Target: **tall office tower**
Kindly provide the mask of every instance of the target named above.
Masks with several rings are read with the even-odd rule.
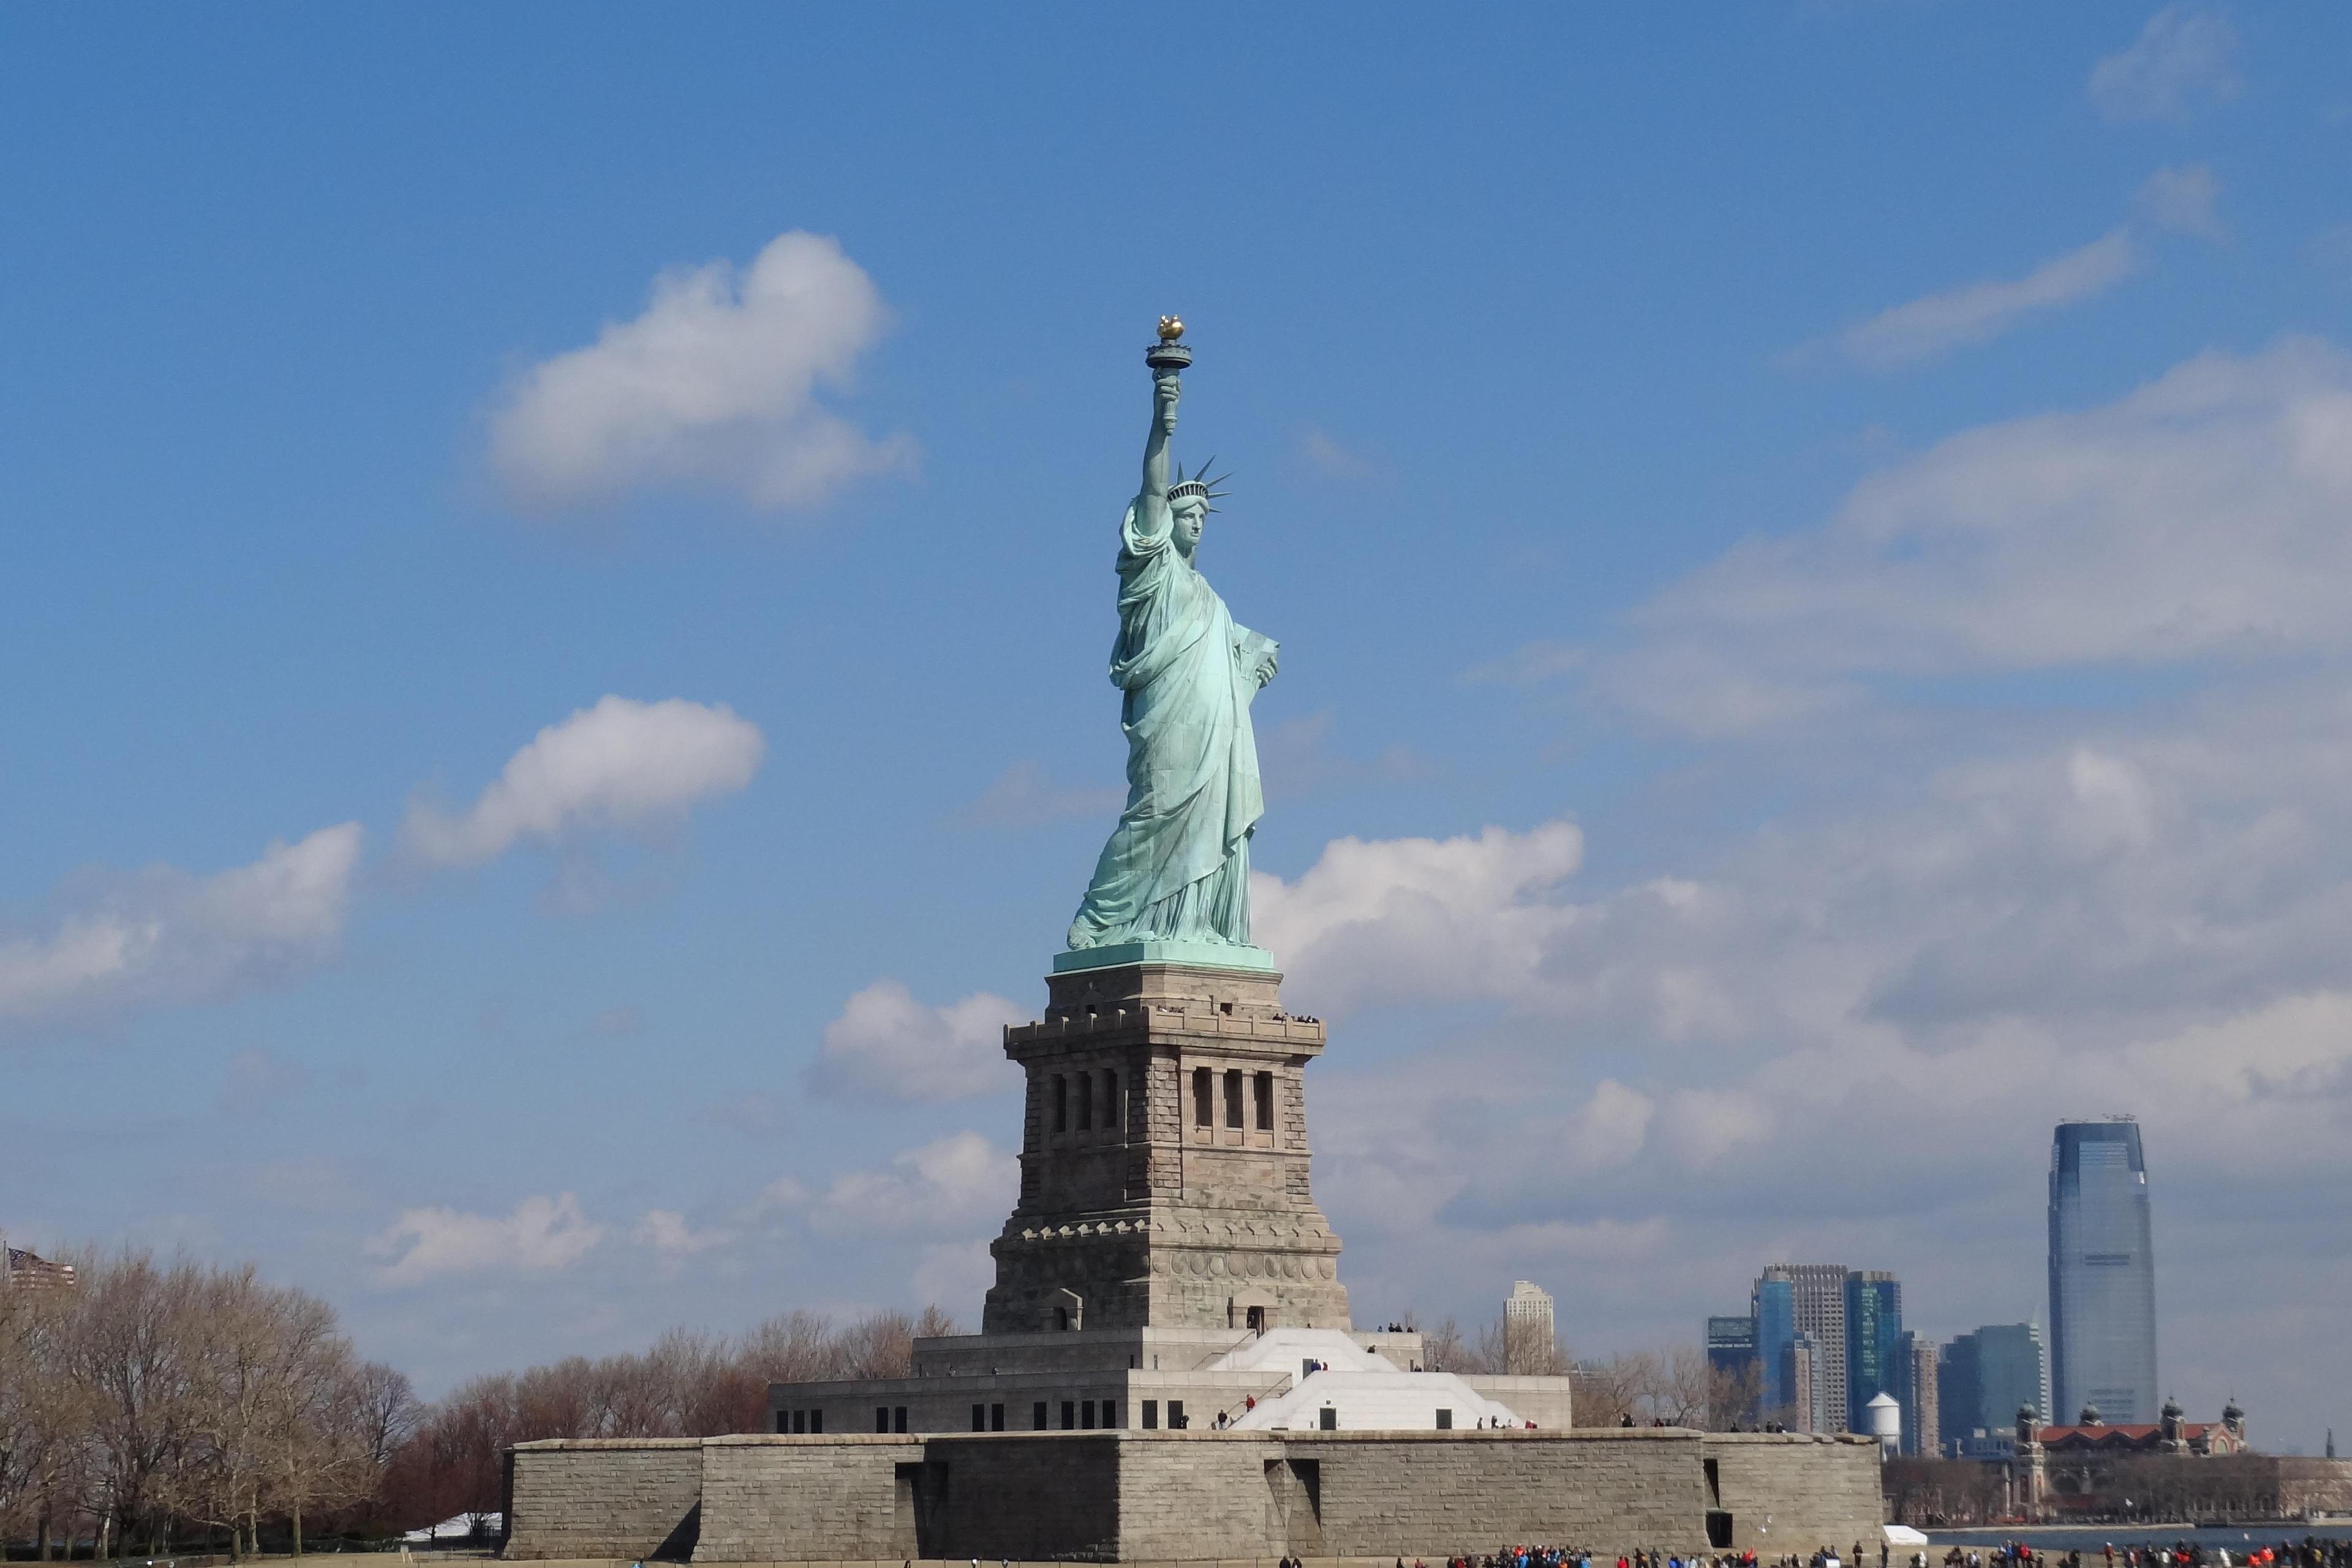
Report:
[[[1948,1343],[1939,1356],[1937,1379],[1941,1438],[1949,1447],[1979,1431],[1996,1434],[2012,1428],[2019,1407],[2031,1405],[2047,1424],[2065,1424],[2052,1416],[2047,1359],[2038,1326],[2029,1323],[1983,1326]]]
[[[1843,1289],[1845,1338],[1844,1419],[1846,1431],[1868,1432],[1872,1427],[1865,1413],[1872,1400],[1881,1393],[1895,1394],[1898,1378],[1897,1359],[1902,1336],[1900,1284],[1894,1274],[1883,1271],[1856,1271],[1846,1274]]]
[[[1558,1371],[1554,1299],[1531,1282],[1517,1279],[1505,1303],[1505,1343],[1507,1372],[1518,1375],[1549,1375]]]
[[[1829,1376],[1831,1360],[1822,1342],[1812,1334],[1801,1331],[1793,1337],[1789,1352],[1790,1384],[1791,1394],[1789,1427],[1800,1432],[1828,1432],[1841,1429],[1831,1423],[1832,1406]]]
[[[1907,1330],[1901,1335],[1896,1352],[1895,1395],[1902,1406],[1902,1453],[1913,1457],[1938,1457],[1941,1452],[1941,1426],[1939,1412],[1939,1346],[1930,1338]]]
[[[1709,1316],[1706,1320],[1706,1352],[1711,1379],[1709,1415],[1719,1424],[1754,1425],[1764,1412],[1762,1375],[1758,1355],[1756,1321],[1752,1316]]]
[[[1846,1319],[1848,1270],[1842,1265],[1768,1265],[1757,1283],[1759,1292],[1767,1281],[1785,1281],[1789,1287],[1793,1331],[1811,1336],[1822,1362],[1814,1389],[1825,1403],[1826,1415],[1809,1430],[1837,1431],[1845,1429],[1847,1363]],[[1762,1320],[1759,1314],[1759,1353],[1763,1352]],[[1791,1388],[1790,1404],[1803,1408]]]
[[[1754,1345],[1759,1386],[1759,1413],[1764,1419],[1781,1421],[1794,1427],[1796,1403],[1790,1366],[1791,1351],[1796,1331],[1793,1282],[1767,1270],[1752,1286],[1750,1320],[1754,1326]]]
[[[2044,1415],[2053,1424],[2072,1423],[2084,1406],[2095,1406],[2108,1424],[2153,1424],[2158,1414],[2150,1207],[2141,1140],[2136,1121],[2121,1118],[2094,1122],[2063,1122],[2054,1131],[2049,1187],[2049,1292],[2055,1408]]]

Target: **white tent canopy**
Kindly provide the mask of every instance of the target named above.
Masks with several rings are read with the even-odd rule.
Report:
[[[1924,1546],[1929,1544],[1928,1537],[1915,1528],[1896,1523],[1888,1523],[1882,1526],[1885,1542],[1890,1546]]]

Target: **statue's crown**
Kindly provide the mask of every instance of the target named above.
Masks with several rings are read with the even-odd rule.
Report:
[[[1213,457],[1197,469],[1193,478],[1185,479],[1181,463],[1178,465],[1176,479],[1166,490],[1167,500],[1171,502],[1189,497],[1198,497],[1210,501],[1223,497],[1229,492],[1213,488],[1230,478],[1230,473],[1211,478],[1207,477],[1207,469],[1214,461]],[[1219,510],[1213,506],[1208,509],[1213,511]]]

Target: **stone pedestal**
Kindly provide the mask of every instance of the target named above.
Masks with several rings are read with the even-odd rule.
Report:
[[[983,1334],[1140,1328],[1349,1328],[1346,1291],[1337,1279],[1339,1243],[1310,1196],[1302,1069],[1326,1045],[1322,1023],[1280,1011],[1277,973],[1195,963],[1145,961],[1056,973],[1048,977],[1050,1002],[1043,1020],[1005,1029],[1005,1050],[1027,1075],[1020,1199],[992,1248],[998,1274],[983,1308]]]

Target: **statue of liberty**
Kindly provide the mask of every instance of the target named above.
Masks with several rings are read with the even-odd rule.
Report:
[[[1277,644],[1238,625],[1196,566],[1198,547],[1215,491],[1203,466],[1187,479],[1180,464],[1171,483],[1169,444],[1176,426],[1181,369],[1191,361],[1180,321],[1162,318],[1160,345],[1146,356],[1154,373],[1154,408],[1144,453],[1141,487],[1120,524],[1118,628],[1108,675],[1123,693],[1122,727],[1129,743],[1127,802],[1067,935],[1073,952],[1144,941],[1191,942],[1250,949],[1249,841],[1264,807],[1250,710],[1255,695],[1276,674]]]

